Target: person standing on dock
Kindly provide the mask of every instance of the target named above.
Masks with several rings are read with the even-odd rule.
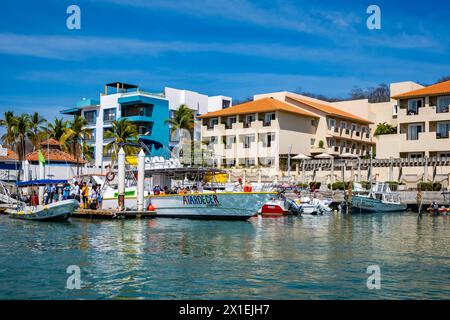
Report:
[[[92,186],[90,192],[89,196],[90,200],[90,209],[96,210],[97,208],[97,190],[96,186]]]
[[[69,199],[71,189],[69,184],[67,183],[66,183],[63,188],[63,200],[65,200]]]
[[[99,184],[97,187],[97,209],[101,209],[102,208],[102,204],[103,198],[101,191],[101,187]]]
[[[37,207],[39,204],[39,198],[37,194],[36,195],[36,191],[33,191],[33,193],[31,197],[31,206]]]
[[[86,183],[87,182],[84,182],[81,189],[81,192],[83,204],[83,208],[86,209],[88,208],[88,202],[89,192],[89,188]]]
[[[76,182],[75,180],[74,185],[71,191],[72,193],[73,198],[79,202],[80,202],[80,187],[77,181]]]
[[[50,185],[49,189],[50,193],[49,191],[49,198],[51,204],[55,199],[55,195],[57,190],[56,191],[56,187],[53,183],[52,185]],[[57,201],[57,198],[56,199]]]

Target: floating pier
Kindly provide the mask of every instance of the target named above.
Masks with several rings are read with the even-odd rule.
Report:
[[[106,210],[78,209],[73,213],[72,217],[76,218],[95,219],[134,219],[151,218],[156,217],[156,211],[139,211],[135,210],[131,211],[127,210],[123,211],[113,210]]]

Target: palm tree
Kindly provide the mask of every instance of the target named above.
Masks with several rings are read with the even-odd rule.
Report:
[[[195,153],[194,146],[193,134],[194,124],[194,113],[187,105],[183,104],[174,112],[174,117],[165,121],[165,123],[169,124],[171,128],[171,134],[173,134],[176,130],[178,134],[177,140],[181,143],[181,135],[183,130],[187,130],[190,135],[191,141],[189,142],[190,146],[189,146],[191,154],[190,159],[191,163],[194,162]]]
[[[10,148],[14,148],[15,137],[13,132],[12,130],[14,122],[15,117],[13,112],[11,111],[8,111],[4,112],[4,119],[0,119],[0,126],[2,126],[6,128],[6,133],[2,135],[1,140],[4,145]]]
[[[173,131],[178,130],[184,129],[187,130],[192,134],[192,133],[194,126],[194,116],[193,112],[187,105],[183,104],[175,111],[173,118],[169,119],[168,118],[165,122],[171,126],[171,132],[175,132]]]
[[[57,119],[59,118],[55,118],[54,123],[49,123],[47,132],[48,134],[48,138],[52,138],[58,141],[60,141],[66,130],[68,125],[68,121],[67,120],[63,120],[63,118]]]
[[[30,116],[27,114],[22,114],[22,115],[15,117],[12,122],[12,132],[15,139],[14,143],[16,151],[18,155],[20,163],[24,163],[23,162],[25,158],[26,148],[26,139],[30,132]],[[18,172],[18,180],[20,180],[20,169]]]
[[[138,138],[138,132],[137,128],[133,123],[126,119],[121,119],[117,121],[112,121],[112,129],[108,131],[105,131],[104,136],[107,139],[114,139],[104,147],[106,152],[112,150],[112,159],[114,160],[119,150],[119,144],[130,142],[137,142]],[[131,155],[137,153],[138,148],[130,146],[124,146],[124,150],[127,155]]]
[[[33,145],[35,151],[39,148],[41,140],[43,139],[43,133],[41,130],[42,126],[40,126],[48,121],[42,117],[37,113],[39,112],[34,112],[32,116],[30,117],[29,130],[28,137]]]
[[[80,155],[82,155],[83,145],[87,139],[91,139],[91,131],[86,128],[87,121],[84,117],[80,116],[76,116],[66,129],[60,139],[60,144],[74,156],[76,160],[77,170],[77,175],[79,175],[79,169]]]

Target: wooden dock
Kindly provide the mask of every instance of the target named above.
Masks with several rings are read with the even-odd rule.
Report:
[[[152,218],[156,216],[156,211],[129,211],[107,210],[99,210],[83,209],[79,209],[74,212],[72,216],[73,218],[96,219],[135,219]]]

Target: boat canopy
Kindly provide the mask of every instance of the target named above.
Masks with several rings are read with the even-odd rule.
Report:
[[[69,180],[65,180],[47,179],[40,179],[36,180],[32,180],[28,181],[17,182],[17,186],[21,187],[38,186],[43,186],[51,184],[60,184],[65,183]]]

